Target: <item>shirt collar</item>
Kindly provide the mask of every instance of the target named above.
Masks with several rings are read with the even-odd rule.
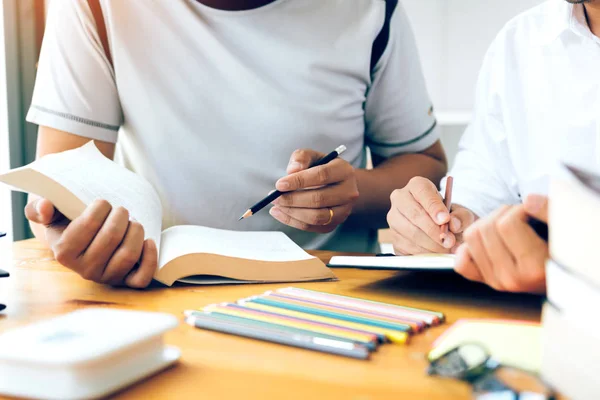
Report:
[[[600,40],[591,31],[587,23],[583,4],[572,4],[568,3],[564,0],[555,0],[554,4],[548,8],[544,21],[544,25],[540,32],[540,43],[544,45],[551,44],[565,33],[569,31],[582,37],[586,37],[598,41]]]

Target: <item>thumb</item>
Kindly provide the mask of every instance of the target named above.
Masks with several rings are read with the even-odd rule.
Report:
[[[464,232],[469,226],[475,222],[476,218],[475,214],[467,208],[459,206],[454,206],[452,211],[450,215],[450,222],[449,227],[450,231],[456,234]]]
[[[292,153],[287,169],[287,173],[290,174],[304,170],[309,168],[311,164],[312,164],[322,158],[325,154],[309,149],[299,149],[301,150],[296,150]]]
[[[32,222],[44,225],[49,225],[51,224],[62,216],[55,208],[53,204],[49,200],[42,198],[38,198],[26,204],[25,211],[25,215],[28,220]]]
[[[537,219],[546,223],[548,222],[548,198],[545,196],[534,194],[527,196],[524,204],[525,210],[529,215]]]

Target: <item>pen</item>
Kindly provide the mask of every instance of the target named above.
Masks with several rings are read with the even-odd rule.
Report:
[[[248,209],[239,219],[240,220],[247,218],[255,214],[272,202],[281,196],[284,193],[276,190]],[[340,155],[346,150],[346,146],[341,145],[333,151],[322,158],[310,166],[309,168],[324,165],[330,162],[336,158]]]
[[[448,176],[446,182],[446,187],[444,201],[445,205],[449,212],[451,211],[451,207],[453,184],[453,178],[452,176]],[[449,222],[448,222],[441,227],[442,233],[441,235],[442,239],[447,235],[449,227]]]

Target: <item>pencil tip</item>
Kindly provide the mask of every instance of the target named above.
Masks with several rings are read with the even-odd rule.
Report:
[[[240,217],[238,221],[239,221],[248,217],[254,214],[252,212],[250,209],[248,210]]]

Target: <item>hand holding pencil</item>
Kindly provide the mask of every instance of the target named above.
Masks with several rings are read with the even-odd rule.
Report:
[[[430,253],[453,253],[462,241],[462,234],[476,219],[475,214],[466,208],[456,205],[451,205],[451,197],[453,180],[449,177],[445,199],[440,194],[435,184],[425,178],[417,177],[412,179],[406,187],[393,192],[391,198],[392,206],[388,216],[388,220],[392,233],[395,252],[400,255],[408,255]]]
[[[287,169],[288,175],[278,180],[275,185],[276,191],[252,207],[243,215],[241,219],[249,217],[270,203],[275,205],[268,211],[273,217],[282,223],[304,231],[323,233],[331,232],[348,218],[352,211],[354,202],[358,197],[358,190],[354,167],[338,156],[345,150],[345,146],[341,146],[327,155],[310,149],[297,150],[292,154]]]

